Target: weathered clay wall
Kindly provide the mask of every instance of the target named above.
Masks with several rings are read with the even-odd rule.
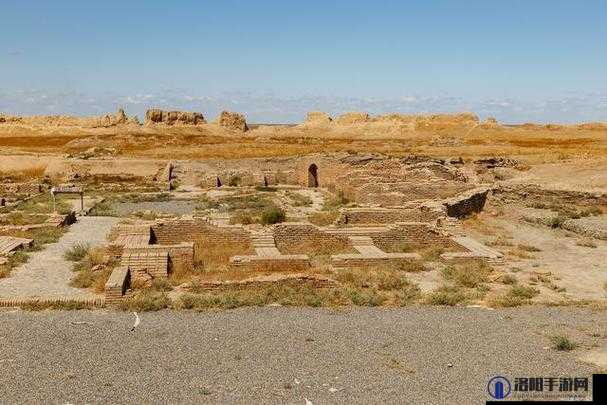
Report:
[[[465,192],[444,202],[448,215],[452,217],[462,218],[482,211],[484,207],[489,190],[485,188],[481,189],[477,189]]]
[[[446,251],[467,251],[464,248],[439,232],[430,225],[422,223],[407,223],[393,226],[387,231],[383,233],[370,236],[377,247],[386,252],[393,253],[397,253],[401,252],[404,246],[409,246],[412,248],[442,248]]]
[[[386,209],[343,209],[337,222],[344,225],[379,224],[389,224],[397,222],[432,222],[445,215],[441,212],[417,209],[396,209],[392,210]]]
[[[314,225],[302,223],[284,223],[274,226],[274,237],[276,246],[281,253],[286,254],[308,254],[316,252],[326,254],[332,254],[356,252],[353,248],[348,237],[344,236],[330,234],[322,231]]]
[[[506,202],[510,201],[519,202],[532,202],[535,204],[555,205],[600,206],[607,206],[607,193],[603,192],[596,193],[564,190],[556,190],[546,189],[539,186],[525,185],[503,185],[493,190],[493,195],[498,198]]]
[[[198,239],[205,238],[212,238],[219,243],[236,244],[251,244],[250,234],[243,228],[235,226],[217,227],[210,224],[204,219],[198,219],[181,219],[169,220],[154,224],[152,227],[153,240],[160,245],[170,245],[185,242],[194,242]]]
[[[4,183],[3,181],[0,185],[0,192],[4,194],[36,194],[40,193],[44,190],[44,186],[42,184],[34,182],[20,183]]]
[[[170,259],[170,264],[175,265],[180,265],[189,267],[193,267],[194,257],[194,244],[191,242],[185,242],[173,245],[157,245],[135,246],[124,247],[123,255],[134,254],[145,254],[151,252],[157,252],[163,254],[165,253],[169,255]]]

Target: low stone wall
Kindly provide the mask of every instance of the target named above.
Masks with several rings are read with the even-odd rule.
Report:
[[[519,202],[532,202],[536,204],[540,203],[546,205],[600,206],[607,206],[607,192],[588,192],[561,190],[546,189],[536,185],[503,185],[493,190],[493,195],[498,198],[506,202],[512,201]]]
[[[145,254],[149,252],[167,253],[170,258],[170,264],[172,265],[193,266],[194,256],[194,242],[183,242],[175,245],[151,245],[131,246],[125,247],[123,255],[134,254]]]
[[[130,272],[127,266],[121,266],[114,269],[105,285],[105,302],[110,303],[115,302],[121,300],[124,296],[127,290],[130,286]]]
[[[7,195],[10,194],[24,194],[28,195],[33,194],[39,194],[45,190],[43,185],[39,183],[31,182],[25,183],[0,183],[0,193]]]
[[[604,216],[595,216],[576,219],[570,219],[563,222],[561,226],[562,228],[578,234],[603,240],[607,240],[607,216],[603,215]]]
[[[445,215],[439,211],[415,209],[382,209],[362,208],[360,209],[345,209],[341,210],[340,216],[337,221],[338,224],[347,225],[382,224],[391,224],[397,222],[408,222],[412,221],[421,222],[432,222]]]
[[[135,252],[125,252],[122,257],[121,266],[129,268],[132,282],[135,283],[146,283],[156,278],[168,278],[169,260],[168,252],[164,251],[146,250],[145,251]]]
[[[151,228],[152,232],[152,239],[156,244],[163,245],[170,245],[185,242],[195,242],[197,239],[210,238],[219,243],[234,244],[251,244],[250,234],[244,228],[237,226],[225,226],[220,227],[212,225],[204,218],[195,218],[193,219],[181,219],[169,220],[154,224]]]
[[[273,231],[276,246],[281,253],[286,254],[305,254],[316,253],[333,254],[355,252],[347,236],[336,235],[324,232],[314,225],[305,223],[282,223],[274,226]]]
[[[428,224],[424,223],[402,223],[391,226],[387,231],[377,234],[371,235],[371,238],[377,247],[386,252],[401,252],[403,247],[409,246],[417,249],[422,248],[434,248],[432,247],[442,248],[448,251],[467,251],[463,247],[444,235],[439,231]]]
[[[444,201],[443,203],[446,208],[448,216],[462,218],[482,211],[484,207],[489,189],[485,188],[479,188],[462,193],[457,196]]]

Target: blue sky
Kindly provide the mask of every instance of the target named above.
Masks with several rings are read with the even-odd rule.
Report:
[[[0,15],[0,111],[28,114],[68,113],[88,115],[126,107],[128,113],[140,114],[149,106],[196,109],[211,116],[224,107],[246,113],[253,122],[299,121],[309,109],[321,109],[336,114],[348,109],[366,109],[373,113],[394,111],[413,112],[473,110],[482,116],[493,115],[506,122],[607,120],[607,1],[543,1],[539,0],[467,1],[359,1],[291,1],[265,0],[179,1],[131,0],[125,1],[3,0]]]

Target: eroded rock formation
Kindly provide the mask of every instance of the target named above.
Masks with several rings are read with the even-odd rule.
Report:
[[[159,109],[147,109],[145,116],[145,125],[153,125],[157,124],[172,125],[196,125],[205,124],[206,121],[201,113],[197,112],[173,111],[166,111]]]
[[[327,113],[318,111],[314,111],[308,113],[305,120],[305,124],[312,125],[319,125],[331,123],[332,119]]]
[[[249,129],[246,122],[244,115],[234,112],[222,111],[218,117],[216,123],[223,127],[233,130],[243,131],[247,131]]]
[[[336,118],[335,122],[339,124],[354,124],[368,122],[369,120],[369,114],[365,112],[350,112],[343,114]]]

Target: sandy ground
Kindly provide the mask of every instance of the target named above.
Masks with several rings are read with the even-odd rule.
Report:
[[[467,233],[483,243],[490,244],[498,238],[507,242],[508,246],[493,246],[492,248],[504,253],[504,263],[493,266],[498,270],[511,274],[526,286],[531,281],[533,286],[542,292],[536,300],[542,302],[559,302],[565,300],[589,300],[604,301],[607,297],[607,241],[592,239],[595,248],[577,245],[588,239],[574,233],[560,229],[553,229],[544,225],[527,223],[520,218],[520,213],[516,207],[508,207],[498,216],[493,215],[491,206],[481,217],[481,227],[464,224]],[[523,252],[516,248],[520,245],[533,248],[539,251]],[[534,283],[534,279],[539,276],[547,281]],[[559,292],[554,288],[550,288],[551,283],[554,287],[565,289]],[[516,253],[523,253],[521,257]]]
[[[606,350],[607,313],[575,308],[553,307],[529,307],[496,311],[473,308],[414,307],[395,310],[355,308],[341,312],[320,309],[274,308],[265,307],[202,313],[166,311],[141,314],[141,325],[130,333],[133,317],[130,313],[98,311],[54,312],[29,313],[18,310],[0,310],[0,383],[3,403],[74,403],[91,402],[114,403],[237,403],[304,404],[306,399],[314,404],[350,403],[481,404],[487,399],[486,386],[488,379],[497,374],[513,379],[517,376],[590,376],[600,367],[579,360]],[[551,348],[550,336],[563,333],[580,345],[573,352],[560,352]]]
[[[597,158],[595,159],[579,159],[553,163],[534,165],[529,171],[523,172],[519,172],[519,176],[506,183],[527,183],[544,185],[549,189],[595,192],[605,192],[607,189],[607,159],[603,158]]]

